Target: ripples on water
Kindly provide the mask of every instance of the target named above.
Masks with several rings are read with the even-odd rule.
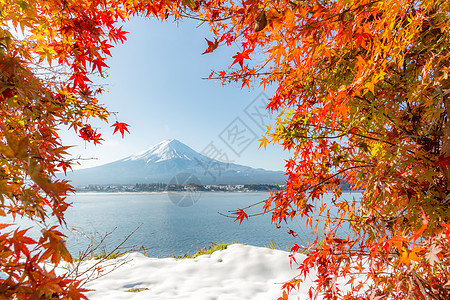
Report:
[[[152,257],[160,257],[183,254],[188,252],[192,253],[212,242],[239,242],[259,246],[268,246],[272,242],[277,245],[279,249],[288,250],[294,243],[305,244],[313,238],[303,221],[295,220],[278,228],[270,222],[271,216],[265,215],[251,218],[243,221],[241,225],[233,219],[222,216],[217,212],[225,213],[238,208],[242,208],[254,203],[268,198],[269,193],[240,193],[204,192],[193,206],[185,207],[180,207],[171,202],[167,193],[146,193],[110,194],[82,193],[68,197],[70,202],[74,204],[66,213],[67,229],[63,232],[68,235],[67,246],[74,256],[87,247],[93,238],[96,243],[108,232],[113,232],[106,240],[100,250],[110,250],[123,241],[130,233],[139,228],[127,241],[123,246],[139,248],[141,246],[150,249],[146,252]],[[40,227],[27,221],[15,221],[25,226],[34,226],[31,231],[31,235],[36,235]],[[290,229],[295,231],[300,235],[294,238],[286,232]],[[253,209],[253,213],[262,212],[262,204]],[[344,194],[347,198],[353,195]]]

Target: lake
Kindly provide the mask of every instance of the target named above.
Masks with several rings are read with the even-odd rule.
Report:
[[[177,197],[174,202],[173,194],[163,193],[81,193],[69,197],[69,202],[73,203],[73,207],[69,208],[66,213],[67,228],[63,231],[67,236],[67,245],[71,253],[76,257],[78,252],[85,249],[93,238],[97,244],[105,234],[111,232],[100,249],[110,250],[120,243],[132,232],[136,230],[123,246],[138,248],[142,246],[148,249],[147,253],[153,257],[163,257],[188,253],[192,254],[199,248],[206,246],[211,242],[224,242],[228,243],[237,242],[258,246],[269,246],[271,242],[277,245],[279,249],[288,250],[294,243],[305,244],[314,238],[307,229],[304,222],[296,220],[288,224],[283,224],[278,228],[270,222],[271,215],[253,217],[243,221],[241,225],[233,219],[222,216],[219,212],[226,214],[231,210],[245,207],[249,205],[268,198],[269,193],[259,192],[252,193],[224,192],[202,192],[195,195],[196,199],[191,206],[179,206]],[[300,235],[296,239],[286,232],[291,229],[295,231]],[[251,212],[256,213],[262,211],[262,204],[253,208]],[[36,234],[40,227],[35,224],[32,233]],[[16,220],[16,224],[20,222],[29,226],[30,222]]]

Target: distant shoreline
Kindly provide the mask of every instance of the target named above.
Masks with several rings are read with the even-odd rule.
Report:
[[[109,184],[103,185],[97,184],[93,184],[75,187],[76,192],[104,192],[108,193],[115,192],[128,192],[132,193],[139,192],[155,192],[159,193],[168,192],[244,192],[252,192],[257,191],[266,192],[270,190],[281,190],[285,188],[285,184],[210,184],[188,183],[173,184],[159,183],[153,183],[149,184],[145,183],[138,183],[134,184]]]
[[[154,195],[160,194],[179,193],[194,193],[192,192],[199,193],[246,193],[244,194],[251,193],[269,193],[269,191],[215,191],[173,191],[151,192],[144,191],[128,192],[118,192],[110,191],[112,192],[96,191],[77,191],[73,194],[75,195],[80,194],[87,195],[91,194],[96,195],[110,195],[114,194],[121,195],[140,194],[145,195],[145,194]]]
[[[137,195],[135,194],[142,195],[156,195],[160,194],[162,195],[172,193],[231,193],[235,194],[240,193],[244,194],[257,193],[268,193],[271,191],[173,191],[151,192],[145,191],[125,192],[121,192],[113,191],[109,192],[101,191],[77,191],[72,195],[80,195],[78,194],[87,195]],[[360,193],[361,191],[342,190],[342,193],[350,194],[351,193]]]

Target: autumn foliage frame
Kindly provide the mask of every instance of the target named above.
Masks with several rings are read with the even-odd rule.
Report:
[[[60,169],[67,170],[73,162],[66,158],[67,147],[61,145],[57,132],[58,126],[65,123],[88,142],[101,143],[101,135],[88,124],[91,117],[107,121],[109,112],[97,102],[97,96],[102,90],[92,90],[89,77],[93,70],[101,74],[113,43],[125,41],[125,33],[116,23],[138,13],[161,19],[189,17],[209,25],[214,36],[207,38],[205,55],[211,55],[219,47],[233,45],[240,47],[227,70],[212,72],[209,78],[229,82],[240,82],[242,87],[276,85],[277,89],[266,109],[278,114],[275,125],[269,127],[260,144],[279,143],[294,154],[286,163],[287,186],[284,191],[274,191],[264,204],[263,213],[271,213],[273,223],[285,222],[298,217],[305,218],[312,230],[324,230],[325,238],[306,249],[307,258],[298,264],[299,276],[284,285],[283,299],[287,299],[289,291],[300,287],[305,277],[313,270],[317,270],[317,279],[310,291],[310,298],[320,295],[327,299],[448,299],[450,287],[449,241],[450,237],[450,126],[449,122],[450,96],[450,9],[448,0],[391,0],[239,1],[130,1],[121,0],[85,1],[0,1],[1,24],[0,41],[0,171],[1,213],[45,219],[51,214],[64,224],[64,211],[69,207],[65,197],[72,189],[66,180],[53,180],[54,173]],[[62,260],[72,261],[63,243],[64,236],[54,227],[47,228],[38,242],[30,239],[23,230],[8,231],[6,224],[0,226],[0,270],[9,277],[0,281],[0,298],[43,299],[55,296],[73,299],[84,298],[80,282],[40,268],[40,263],[49,260],[56,265]],[[358,203],[341,198],[340,184],[344,180],[363,193]],[[38,76],[35,68],[46,64],[50,69],[56,64],[67,66],[69,75]],[[236,220],[248,219],[247,208],[236,210]],[[338,229],[345,224],[352,230],[349,236],[339,236]],[[123,135],[128,125],[118,121],[112,126]],[[255,54],[264,55],[266,61],[259,65],[251,60]],[[11,33],[11,25],[25,34],[22,40]],[[331,204],[322,201],[325,194],[334,196]],[[344,285],[338,285],[338,278],[348,279]],[[331,217],[330,208],[338,211],[337,217]],[[295,245],[291,252],[298,252],[301,246]],[[323,217],[320,222],[315,222],[318,215]]]

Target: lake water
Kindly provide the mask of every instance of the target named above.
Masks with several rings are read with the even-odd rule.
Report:
[[[105,241],[104,245],[100,249],[110,250],[123,241],[125,237],[139,227],[137,231],[128,239],[124,246],[137,248],[141,246],[148,248],[147,253],[153,257],[162,257],[187,253],[194,253],[197,249],[205,246],[212,242],[238,242],[258,246],[268,246],[272,242],[278,245],[279,249],[288,250],[294,243],[305,244],[313,238],[303,221],[294,221],[288,224],[283,224],[278,228],[270,222],[271,215],[258,216],[243,221],[241,225],[233,219],[222,216],[218,212],[226,214],[231,210],[245,207],[249,205],[268,198],[269,193],[248,193],[204,192],[197,195],[198,201],[192,206],[183,207],[175,205],[167,193],[144,193],[112,194],[81,193],[69,197],[69,202],[73,202],[73,207],[69,208],[66,213],[67,229],[63,231],[68,236],[67,245],[71,253],[76,257],[78,252],[86,248],[89,244],[92,238],[97,242],[108,232],[113,232]],[[295,231],[300,235],[294,238],[286,232],[290,229]],[[253,213],[261,212],[262,206],[260,205],[252,209]],[[40,227],[36,226],[32,230],[35,234]],[[16,223],[25,222],[16,220]]]

